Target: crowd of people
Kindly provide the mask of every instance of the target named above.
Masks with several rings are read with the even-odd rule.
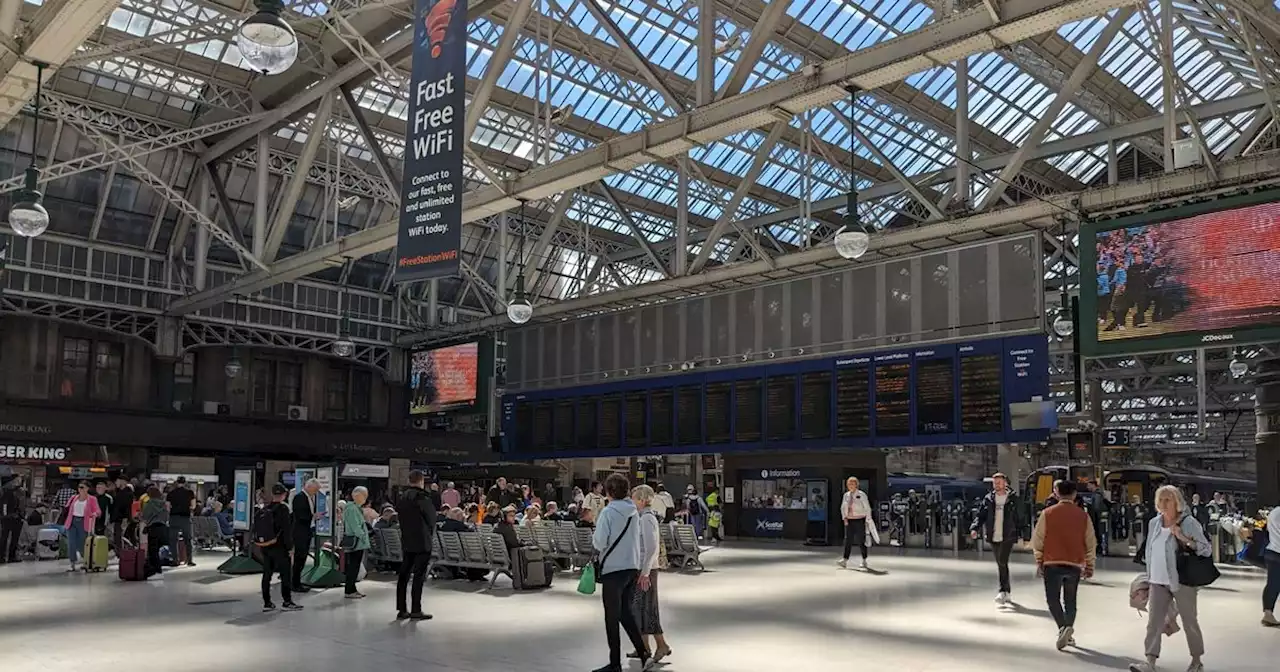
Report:
[[[1142,328],[1168,319],[1185,309],[1186,289],[1162,248],[1161,229],[1157,226],[1142,226],[1116,230],[1100,235],[1097,244],[1097,321],[1103,331],[1124,331],[1132,313],[1132,327]]]

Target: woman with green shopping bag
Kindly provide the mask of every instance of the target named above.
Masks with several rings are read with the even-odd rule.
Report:
[[[637,508],[630,498],[630,482],[622,474],[613,474],[607,480],[604,488],[609,501],[599,514],[592,544],[601,557],[593,571],[601,585],[607,638],[610,650],[610,662],[593,672],[621,672],[622,651],[618,628],[624,629],[639,655],[643,671],[652,669],[654,661],[641,636],[633,604],[642,565],[640,535],[640,522]]]

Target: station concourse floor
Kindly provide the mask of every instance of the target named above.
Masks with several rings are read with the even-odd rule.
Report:
[[[188,672],[247,670],[346,672],[357,670],[435,672],[586,672],[608,662],[599,598],[575,593],[576,578],[561,574],[547,592],[514,593],[504,577],[492,593],[481,592],[482,584],[430,582],[424,597],[433,621],[394,622],[394,580],[377,576],[360,584],[368,599],[344,600],[341,588],[299,596],[304,612],[262,614],[258,576],[225,577],[214,570],[226,555],[202,554],[197,568],[176,568],[146,583],[121,583],[112,569],[100,575],[69,574],[60,560],[0,566],[0,670],[56,672],[125,669],[178,669]],[[1081,648],[1058,653],[1053,647],[1055,632],[1028,554],[1013,556],[1015,609],[994,605],[995,568],[990,556],[873,548],[872,573],[835,568],[838,550],[743,543],[705,552],[706,573],[661,575],[662,620],[675,654],[656,669],[672,672],[738,672],[742,670],[960,672],[1123,670],[1141,656],[1145,620],[1128,606],[1127,587],[1137,568],[1126,559],[1106,559],[1092,585],[1082,585],[1076,638]],[[1206,670],[1228,672],[1274,672],[1280,668],[1280,630],[1260,627],[1261,575],[1232,570],[1200,596],[1200,616],[1207,643]],[[1185,670],[1189,659],[1181,634],[1166,639],[1160,670]]]

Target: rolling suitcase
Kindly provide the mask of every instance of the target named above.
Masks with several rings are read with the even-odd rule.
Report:
[[[90,536],[86,539],[83,558],[85,572],[102,572],[108,568],[109,556],[109,539],[105,536]]]
[[[37,533],[36,556],[38,560],[45,560],[58,559],[60,556],[60,550],[63,543],[63,536],[61,528],[54,526],[40,528]]]
[[[541,549],[530,547],[517,548],[515,567],[513,575],[513,585],[516,590],[528,590],[546,588],[551,586],[554,573],[551,563],[545,559],[544,553]]]
[[[124,581],[143,581],[147,579],[146,554],[144,550],[136,548],[124,548],[119,551],[119,578]]]

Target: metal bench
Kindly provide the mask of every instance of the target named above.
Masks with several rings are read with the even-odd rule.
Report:
[[[369,555],[370,564],[377,570],[389,570],[390,566],[400,563],[403,559],[403,552],[400,531],[394,528],[374,529],[370,536],[371,548]]]
[[[514,582],[514,578],[512,572],[513,564],[511,556],[501,535],[493,533],[484,534],[476,533],[483,541],[492,575],[487,589],[491,590],[494,586],[498,577],[504,575]]]
[[[691,566],[695,567],[700,571],[706,568],[700,560],[701,549],[693,525],[685,524],[675,524],[672,531],[674,535],[676,554],[684,559],[680,569],[685,570]],[[668,549],[668,558],[672,556],[672,550]]]

